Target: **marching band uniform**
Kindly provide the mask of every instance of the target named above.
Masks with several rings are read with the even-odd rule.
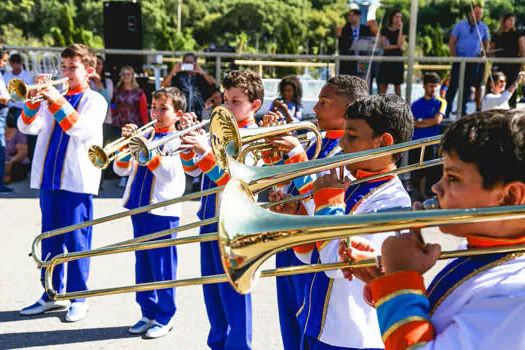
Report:
[[[362,299],[363,284],[360,280],[347,281],[340,270],[335,270],[310,274],[306,282],[304,303],[297,315],[304,334],[303,345],[310,349],[376,349],[383,348],[377,321],[372,308]],[[315,215],[345,215],[370,212],[402,207],[410,208],[411,201],[400,180],[394,176],[386,176],[379,179],[351,186],[347,190],[328,188],[317,191],[314,196],[316,211]],[[298,257],[305,263],[331,263],[339,261],[338,251],[339,239],[294,247]],[[376,249],[380,248],[383,241],[389,234],[364,235]],[[355,175],[357,180],[373,174],[359,170]]]
[[[115,161],[113,166],[116,174],[120,176],[129,176],[123,199],[123,206],[129,210],[182,196],[185,189],[185,177],[179,155],[164,157],[157,153],[152,153],[147,165],[141,166],[129,155],[119,161]],[[135,252],[136,259],[135,270],[136,283],[143,283],[176,279],[177,261],[177,255],[176,246]],[[166,288],[164,289],[136,292],[136,301],[140,306],[144,322],[153,324],[153,327],[169,326],[171,329],[176,310],[175,297],[175,288]],[[149,212],[133,215],[132,220],[135,238],[141,237],[159,231],[178,227],[181,214],[181,203],[175,204],[154,209]],[[164,138],[177,131],[174,126],[162,129],[155,128],[154,141]],[[177,238],[175,233],[167,237],[162,237],[157,239]]]
[[[297,318],[297,313],[303,304],[305,280],[309,274],[297,274],[299,275],[283,276],[276,278],[278,308],[281,333],[284,349],[298,349],[301,347],[302,335],[302,329]],[[285,159],[281,156],[264,158],[265,164],[269,165],[282,164],[288,164],[307,161],[312,159],[315,152],[317,140],[312,140],[310,147],[305,151],[300,147],[296,147],[286,155]],[[322,159],[339,153],[340,149],[338,143],[345,130],[331,130],[325,132],[321,142],[321,149],[317,158]],[[308,176],[297,178],[287,183],[277,185],[278,189],[293,196],[310,192],[316,175]],[[287,249],[276,254],[276,268],[302,265],[303,264],[297,257],[292,249]],[[298,212],[299,215],[304,215],[313,214],[313,201],[306,199],[301,202],[301,207]]]
[[[31,188],[40,189],[40,205],[42,213],[42,232],[50,231],[59,228],[91,220],[93,216],[92,196],[98,193],[100,177],[100,170],[94,167],[88,159],[88,149],[92,144],[102,144],[102,125],[108,104],[101,95],[86,87],[80,87],[69,91],[66,95],[51,105],[46,102],[26,103],[18,121],[18,129],[25,134],[38,135],[31,171]],[[44,239],[42,243],[42,257],[47,260],[61,253],[82,251],[91,249],[92,226],[61,235]],[[87,281],[89,273],[89,258],[68,262],[67,292],[87,290]],[[64,274],[63,265],[59,265],[54,269],[53,284],[59,293],[64,292]],[[48,295],[44,292],[41,300],[48,302]],[[72,299],[72,302],[82,302],[86,298]],[[42,284],[46,269],[42,269]]]
[[[376,309],[383,340],[387,349],[405,349],[409,348],[428,349],[525,349],[525,335],[523,328],[525,317],[525,254],[521,252],[484,255],[454,259],[437,275],[426,290],[422,275],[414,271],[403,271],[383,276],[371,282],[372,301]],[[467,240],[470,249],[525,244],[525,237],[515,239],[469,236]]]
[[[208,346],[212,349],[251,349],[252,334],[251,295],[244,295],[237,293],[229,283],[203,285],[203,290],[206,308],[210,324],[210,331],[207,342]],[[225,185],[229,180],[229,174],[220,168],[211,150],[201,156],[192,151],[181,154],[182,163],[186,173],[192,176],[197,176],[204,172],[201,189],[206,190]],[[224,273],[217,242],[200,242],[201,252],[201,276],[206,276]],[[200,220],[212,218],[218,215],[221,193],[201,197],[201,206],[197,214]],[[257,126],[253,117],[237,123],[239,128],[256,128]],[[200,234],[206,234],[219,231],[216,223],[200,227]]]

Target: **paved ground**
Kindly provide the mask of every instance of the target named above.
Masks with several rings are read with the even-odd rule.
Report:
[[[88,318],[76,323],[62,323],[65,310],[32,317],[19,317],[19,309],[32,303],[40,296],[39,272],[28,254],[33,237],[40,232],[40,213],[36,191],[27,190],[28,183],[14,184],[15,194],[0,196],[0,240],[2,247],[0,258],[0,285],[2,292],[0,300],[0,349],[27,348],[76,349],[152,348],[161,349],[207,349],[205,341],[209,327],[204,306],[201,288],[197,286],[178,288],[177,293],[177,312],[174,330],[166,337],[155,340],[144,340],[139,337],[128,335],[125,330],[139,318],[139,310],[131,294],[91,298]],[[275,284],[273,279],[262,279],[253,292],[253,349],[282,349],[276,307]],[[90,288],[96,288],[132,284],[134,259],[131,252],[119,255],[94,258],[91,267]],[[132,231],[129,219],[122,220],[97,226],[94,230],[93,245],[99,246],[131,238]],[[95,200],[95,218],[120,211],[120,191],[112,180],[106,183],[100,197]],[[179,248],[179,278],[196,277],[199,272],[199,245],[187,245]],[[195,214],[199,202],[189,202],[184,205],[183,224],[196,220]],[[457,246],[457,240],[438,240],[449,249]],[[426,240],[435,241],[435,230],[431,230]],[[267,268],[273,268],[273,259],[265,263]],[[196,232],[185,232],[183,236],[196,234]],[[436,272],[430,271],[429,276]]]

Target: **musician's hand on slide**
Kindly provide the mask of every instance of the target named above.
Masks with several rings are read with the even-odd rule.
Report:
[[[351,184],[351,181],[347,176],[342,183],[339,179],[337,173],[337,169],[332,169],[330,174],[326,174],[318,178],[313,184],[312,190],[314,193],[322,189],[327,188],[332,188],[343,189],[346,191]]]
[[[271,211],[284,214],[292,214],[290,215],[296,214],[298,210],[300,205],[300,201],[294,201],[283,204],[279,204],[274,206],[270,208]],[[281,190],[275,191],[270,189],[269,194],[269,198],[270,202],[278,202],[286,198],[292,197],[290,194],[283,194]]]
[[[134,124],[127,124],[122,128],[122,132],[121,133],[122,137],[126,137],[127,138],[132,136],[134,132],[134,131],[138,129],[138,126]]]
[[[341,239],[338,251],[341,262],[357,262],[362,260],[373,259],[376,257],[376,253],[370,242],[363,238],[355,236],[357,237],[351,237],[349,248],[345,239]],[[369,283],[376,278],[382,276],[383,272],[377,266],[373,266],[369,267],[356,268],[350,267],[342,270],[345,278],[351,281],[355,277],[359,279],[365,283]]]

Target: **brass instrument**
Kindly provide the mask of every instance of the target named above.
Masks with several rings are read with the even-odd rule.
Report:
[[[133,131],[129,137],[122,137],[108,144],[103,148],[97,145],[92,145],[88,151],[88,157],[94,166],[101,169],[105,169],[114,159],[121,159],[129,155],[131,151],[129,147],[127,147],[132,139],[137,136],[151,134],[150,139],[152,139],[154,135],[154,129],[153,125],[158,121],[154,120]],[[123,147],[125,149],[120,151]]]
[[[180,138],[190,132],[204,127],[211,121],[205,120],[182,130],[174,133],[159,140],[150,142],[142,137],[138,136],[134,136],[130,141],[129,147],[131,153],[140,165],[145,165],[150,159],[150,153],[154,151],[158,152],[164,156],[174,156],[182,152],[179,148],[182,142]]]
[[[34,103],[39,102],[43,100],[43,95],[36,95],[30,98],[29,97],[30,93],[34,90],[39,90],[51,86],[61,86],[60,92],[63,96],[67,93],[69,85],[68,84],[68,78],[62,78],[54,81],[49,79],[40,84],[28,85],[21,79],[12,79],[8,84],[7,89],[12,100],[16,102],[27,102]]]
[[[46,291],[53,300],[60,300],[175,287],[225,282],[230,282],[237,292],[245,294],[250,292],[259,277],[266,277],[325,271],[349,267],[362,267],[375,265],[376,261],[372,259],[354,263],[337,263],[297,266],[270,270],[259,272],[260,265],[271,256],[284,249],[307,243],[357,235],[407,229],[414,227],[422,228],[441,225],[525,218],[525,205],[515,206],[466,209],[432,210],[405,212],[391,212],[327,217],[283,215],[264,210],[256,205],[249,187],[240,181],[233,179],[226,185],[221,206],[219,225],[219,247],[226,274],[181,280],[154,282],[128,286],[58,294],[51,284],[54,267],[58,264],[90,256],[95,256],[172,246],[184,239],[166,240],[100,249],[90,252],[78,252],[61,255],[52,259],[45,276]],[[507,252],[525,252],[525,245],[514,246],[443,252],[440,259]],[[239,207],[245,208],[241,213]]]
[[[273,146],[265,144],[264,139],[300,130],[307,130],[313,133],[317,140],[315,153],[313,159],[317,158],[321,148],[321,143],[322,137],[317,127],[313,124],[309,122],[301,122],[289,124],[249,129],[239,129],[235,118],[229,110],[221,106],[217,106],[212,112],[210,127],[210,138],[212,150],[219,166],[223,169],[228,169],[226,156],[229,156],[238,161],[245,163],[248,154],[253,154],[256,162],[264,157],[261,153],[273,150]],[[311,144],[305,134],[298,138],[301,142],[306,144],[305,149]]]
[[[298,177],[304,176],[358,162],[375,157],[380,157],[419,148],[424,155],[425,146],[440,143],[441,135],[405,143],[351,154],[346,154],[323,159],[318,159],[303,163],[298,163],[257,168],[244,165],[232,159],[228,163],[230,167],[232,177],[239,179],[248,185],[253,193],[257,193],[276,184]],[[218,187],[138,208],[118,213],[101,218],[45,232],[37,236],[33,241],[30,255],[39,267],[49,266],[50,262],[44,257],[39,257],[37,252],[41,241],[46,238],[57,236],[75,230],[149,211],[161,207],[195,199],[223,191],[224,186]],[[170,234],[210,224],[216,222],[217,218],[211,218],[200,222],[158,232],[111,245],[100,249],[148,241],[166,236]],[[397,174],[443,163],[441,159],[437,159],[409,166],[386,173],[369,177],[357,181],[362,182],[385,176],[390,173]],[[266,208],[288,201],[301,199],[305,197],[298,196],[286,199],[280,202],[266,204]],[[90,251],[94,256],[98,253],[97,249]],[[195,236],[195,242],[199,242],[199,236]]]

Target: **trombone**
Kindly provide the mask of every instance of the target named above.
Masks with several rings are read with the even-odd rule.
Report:
[[[236,120],[230,111],[224,107],[218,106],[213,110],[210,125],[210,141],[213,152],[219,166],[223,169],[228,170],[227,161],[227,156],[246,164],[246,159],[249,153],[254,155],[255,164],[264,157],[262,154],[273,150],[273,146],[265,144],[264,139],[300,130],[307,130],[313,133],[317,141],[313,159],[316,159],[321,149],[321,141],[322,137],[317,127],[312,122],[301,122],[260,128],[246,129],[238,129]],[[305,143],[305,149],[307,149],[311,143],[306,135],[300,135],[298,138],[301,143]]]
[[[60,85],[62,86],[61,93],[64,96],[67,92],[69,87],[68,82],[69,78],[61,78],[63,79],[53,80],[48,79],[43,82],[44,83],[31,85],[26,84],[23,80],[19,79],[12,79],[8,84],[7,89],[11,99],[16,102],[25,102],[36,103],[44,100],[44,98],[42,94],[37,95],[30,98],[29,96],[32,90],[39,90],[47,87]]]
[[[218,187],[157,203],[127,211],[122,212],[86,222],[41,233],[33,241],[30,255],[36,263],[39,268],[48,266],[49,262],[46,257],[40,257],[37,251],[42,240],[48,238],[56,236],[86,227],[100,224],[106,222],[149,211],[157,208],[195,199],[220,192],[225,188],[223,186]],[[95,166],[103,168],[107,167],[113,159],[125,156],[131,152],[129,148],[122,152],[117,153],[120,148],[129,145],[131,138],[121,138],[102,148],[99,146],[92,146],[89,151],[89,155],[90,159]],[[234,117],[229,110],[223,107],[216,107],[212,113],[211,122],[213,124],[227,125],[226,133],[230,130],[239,133]],[[254,129],[250,134],[251,140],[258,140],[299,129],[296,122],[293,127],[288,126],[272,127],[275,129],[263,128]],[[144,236],[140,238],[112,245],[110,246],[116,246],[123,243],[140,242],[162,237],[170,234],[209,224],[202,222],[182,226],[168,231],[156,233]],[[145,128],[151,126],[154,121],[135,131],[135,135],[144,134],[148,132]],[[259,180],[255,177],[251,179],[247,178],[243,179],[250,183],[254,184]],[[265,189],[263,187],[256,192]],[[215,127],[216,132],[220,131]],[[317,142],[319,146],[321,142]]]
[[[132,132],[131,136],[122,137],[108,144],[103,148],[97,145],[92,145],[88,151],[88,157],[94,166],[101,169],[107,168],[112,161],[116,159],[118,160],[130,155],[131,151],[129,147],[130,142],[134,137],[151,134],[150,139],[154,138],[154,129],[153,125],[158,121],[155,119],[150,122],[137,129]]]
[[[248,185],[233,178],[226,186],[220,212],[219,227],[219,247],[225,274],[179,280],[155,282],[127,286],[58,294],[52,284],[52,276],[54,268],[58,264],[89,256],[97,256],[172,246],[174,240],[167,240],[120,246],[114,249],[106,248],[91,252],[78,252],[60,255],[52,259],[45,275],[45,288],[52,300],[61,300],[193,285],[230,282],[236,291],[244,295],[250,292],[260,277],[269,277],[325,271],[349,267],[362,267],[376,265],[375,260],[366,260],[355,263],[337,263],[306,265],[259,271],[261,264],[274,254],[284,249],[302,244],[351,236],[407,229],[414,227],[422,228],[447,224],[470,223],[508,219],[525,219],[525,205],[515,206],[466,209],[431,210],[407,212],[390,212],[327,217],[283,215],[264,210],[255,204],[253,195]],[[516,253],[525,251],[525,245],[471,250],[459,250],[443,252],[439,259],[499,253]],[[238,209],[241,206],[246,209],[241,214]]]
[[[420,148],[423,155],[426,146],[440,143],[441,135],[405,143],[351,154],[345,154],[323,159],[317,159],[303,163],[297,163],[258,168],[244,165],[231,158],[228,161],[231,176],[247,184],[253,193],[257,193],[269,187],[294,178],[308,175],[358,162],[375,157],[381,157],[414,149]],[[38,267],[47,267],[52,263],[44,257],[39,257],[37,251],[42,239],[52,237],[86,227],[95,225],[152,210],[161,207],[195,199],[220,192],[225,186],[218,187],[138,208],[118,213],[90,221],[65,227],[42,233],[33,240],[31,255]],[[217,217],[206,220],[154,233],[108,246],[113,247],[135,243],[143,242],[167,236],[172,233],[183,231],[217,222]],[[422,156],[419,164],[412,165],[380,174],[381,178],[390,174],[397,174],[443,163],[441,159],[422,162]],[[303,199],[304,195],[285,199],[285,201]],[[272,206],[284,202],[268,203],[267,208]],[[98,249],[88,251],[96,256]],[[372,176],[362,180],[368,181],[376,178]],[[216,241],[218,235],[214,233],[210,233]],[[195,242],[199,242],[199,236],[195,236]],[[173,246],[178,244],[176,240]]]
[[[211,122],[209,120],[205,120],[183,130],[173,133],[173,134],[156,141],[147,140],[140,136],[135,136],[131,138],[129,146],[131,153],[140,165],[145,165],[150,159],[150,153],[155,151],[160,153],[163,156],[175,156],[182,152],[180,149],[181,141],[180,137],[181,137],[192,131],[202,128]],[[161,149],[163,145],[165,148]]]

